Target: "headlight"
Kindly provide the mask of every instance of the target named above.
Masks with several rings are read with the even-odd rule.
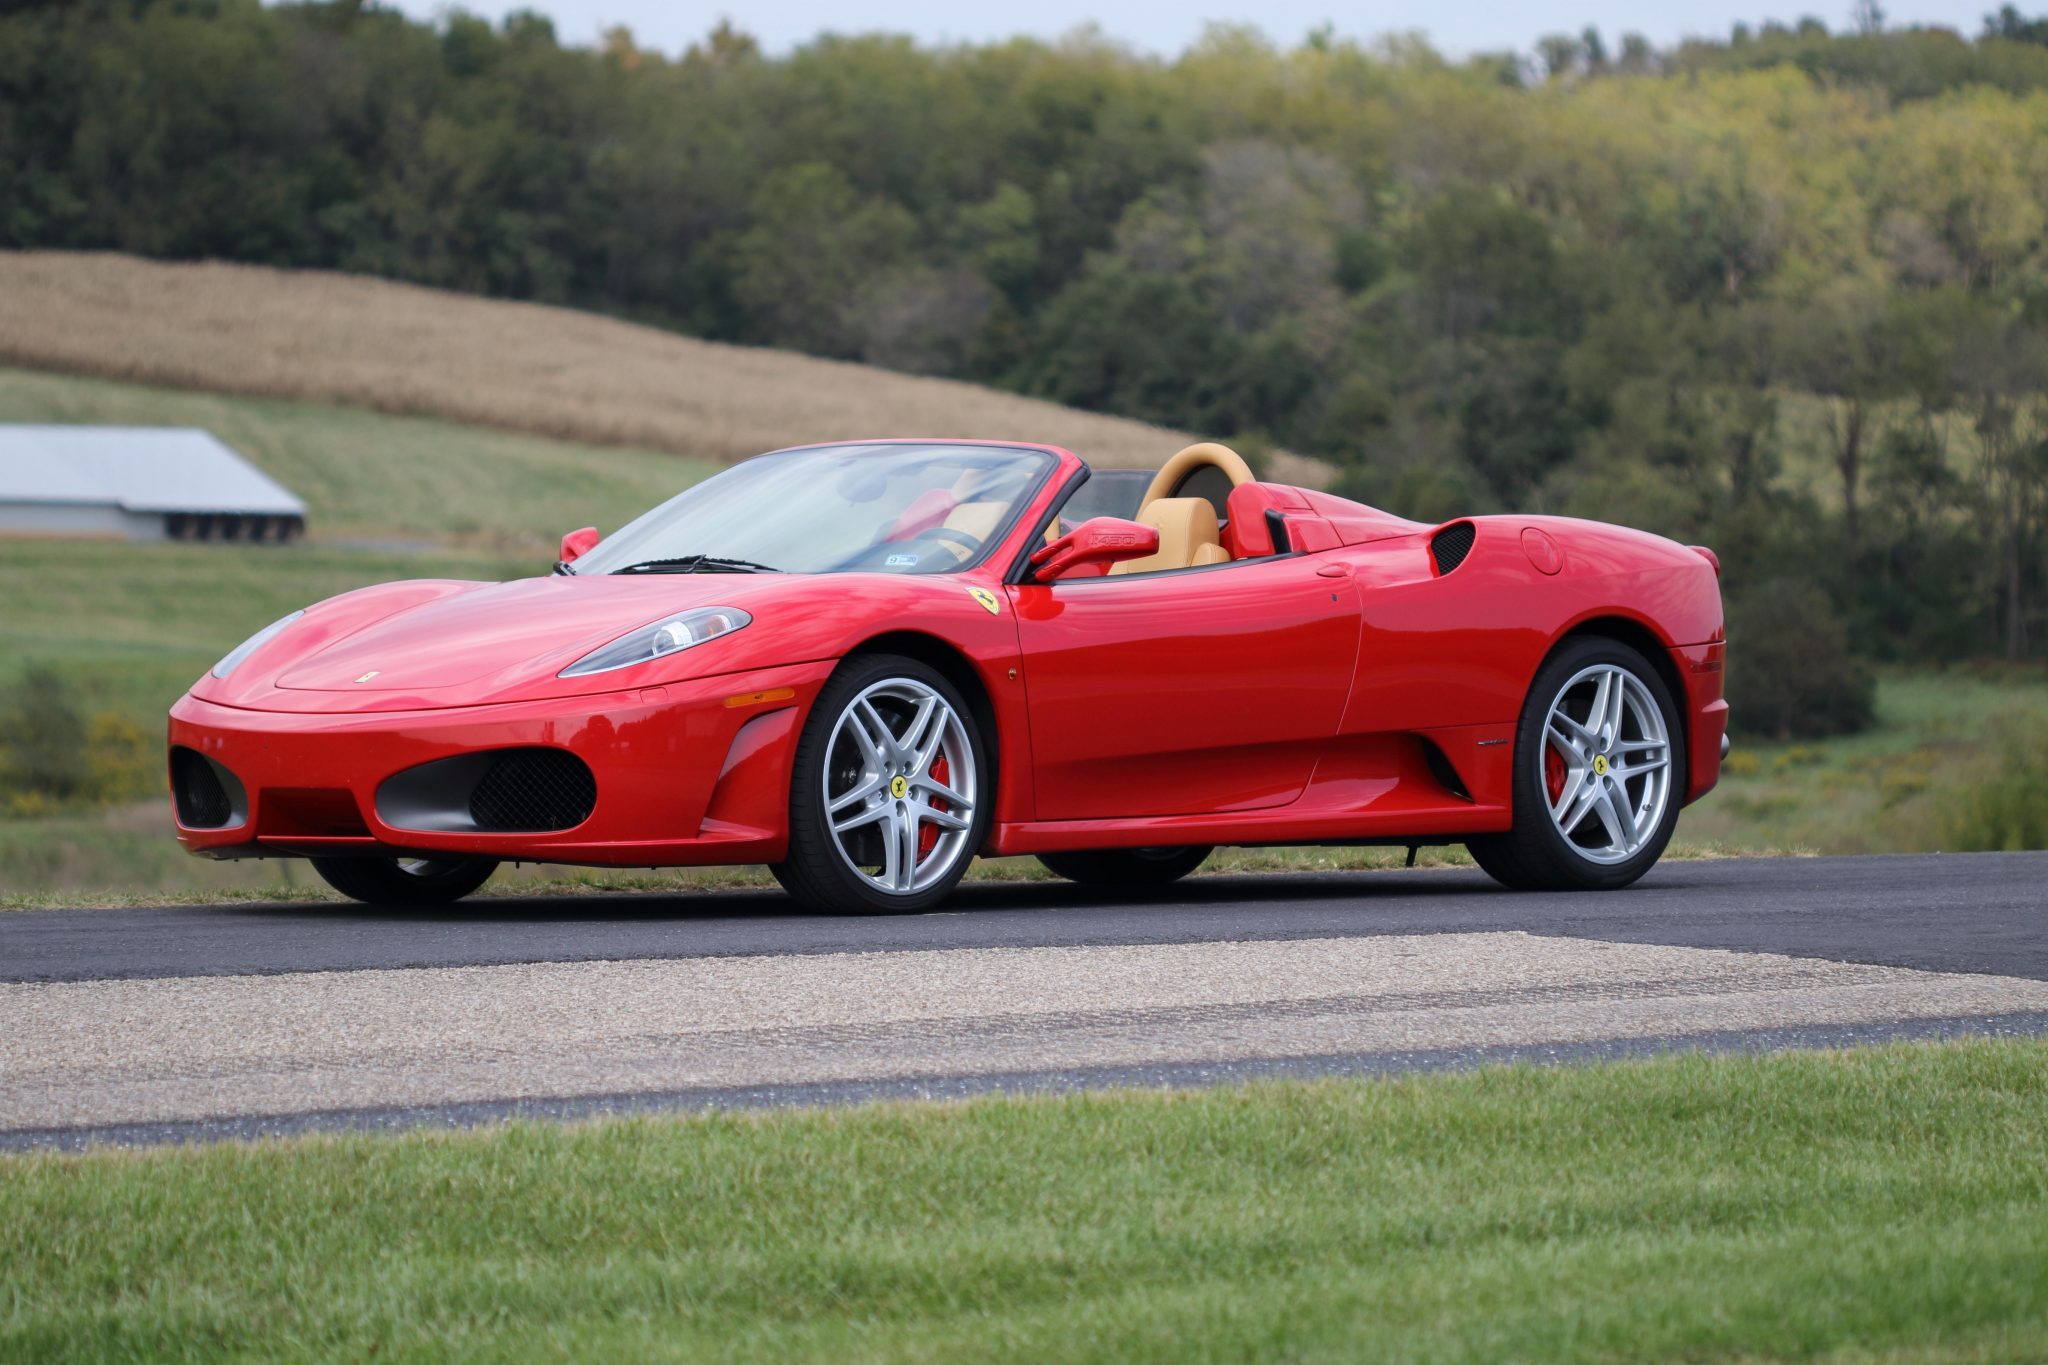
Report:
[[[213,677],[224,679],[237,667],[259,648],[305,614],[304,609],[293,612],[258,631],[214,665],[211,671]]]
[[[752,617],[744,610],[728,607],[709,607],[691,610],[638,629],[591,653],[562,671],[558,677],[569,678],[604,672],[647,662],[729,634],[749,624]]]

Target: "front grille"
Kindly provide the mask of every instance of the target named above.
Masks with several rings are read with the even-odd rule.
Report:
[[[232,801],[213,765],[199,753],[188,748],[174,746],[170,756],[173,796],[179,822],[188,828],[197,829],[219,828],[228,824],[233,814]]]
[[[1431,551],[1439,576],[1449,573],[1460,565],[1472,548],[1476,538],[1476,529],[1472,522],[1458,522],[1439,531],[1431,540]]]
[[[470,794],[469,811],[477,829],[496,832],[541,832],[568,829],[583,822],[593,811],[596,798],[595,780],[589,768],[577,757],[561,750],[545,749],[508,750],[495,757]]]

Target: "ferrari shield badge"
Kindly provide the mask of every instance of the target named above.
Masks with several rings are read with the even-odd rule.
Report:
[[[966,589],[990,614],[1000,614],[1000,600],[992,591],[981,587],[971,586]]]

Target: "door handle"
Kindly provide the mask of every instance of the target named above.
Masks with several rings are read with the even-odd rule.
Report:
[[[1338,578],[1350,576],[1351,568],[1349,564],[1341,562],[1336,562],[1318,566],[1315,572],[1319,576],[1327,578]]]

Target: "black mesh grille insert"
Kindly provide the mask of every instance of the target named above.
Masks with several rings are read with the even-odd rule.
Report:
[[[217,828],[227,825],[233,814],[232,802],[213,766],[197,752],[183,747],[173,747],[170,757],[173,794],[179,822],[188,828],[197,829]]]
[[[596,791],[593,774],[580,759],[564,751],[548,749],[507,750],[496,757],[470,794],[469,811],[478,829],[497,832],[541,832],[568,829],[586,820],[595,807]]]
[[[1460,564],[1470,551],[1476,539],[1476,528],[1471,522],[1459,522],[1445,528],[1436,534],[1431,543],[1431,550],[1439,575],[1448,574]]]

